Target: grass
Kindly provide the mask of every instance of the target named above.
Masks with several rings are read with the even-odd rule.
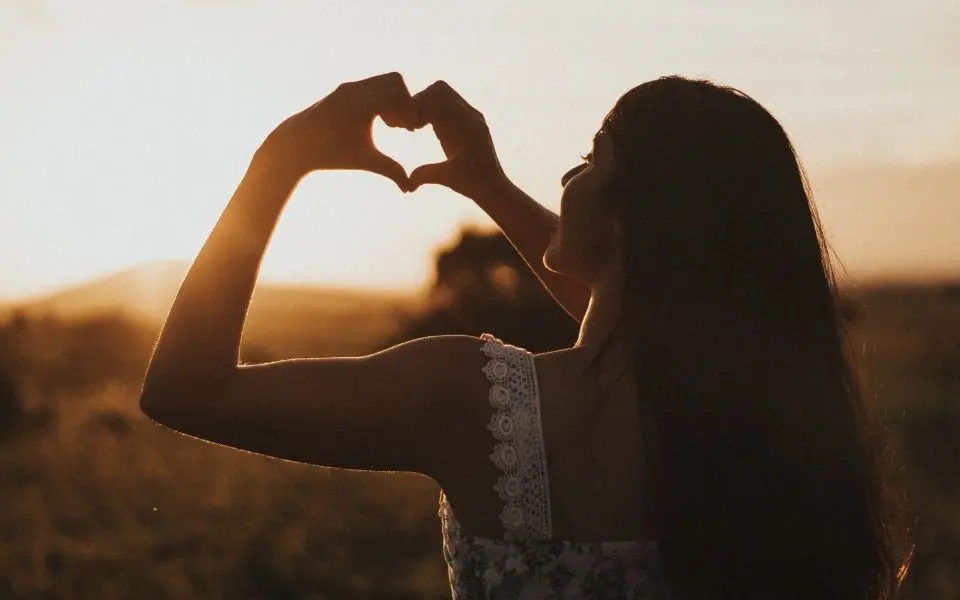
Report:
[[[282,462],[188,440],[153,424],[137,410],[137,391],[155,332],[122,319],[103,317],[80,322],[40,321],[0,327],[0,361],[13,375],[15,390],[0,383],[0,405],[16,391],[17,410],[8,413],[0,442],[0,599],[141,599],[432,598],[449,597],[437,514],[438,486],[419,475],[340,471]],[[856,289],[849,300],[852,340],[869,397],[876,402],[902,456],[910,515],[917,517],[917,553],[904,598],[932,600],[960,598],[960,307],[960,296],[950,288]],[[246,355],[260,358],[370,352],[397,327],[400,315],[383,311],[333,320],[316,315],[299,328],[259,324],[251,330]]]

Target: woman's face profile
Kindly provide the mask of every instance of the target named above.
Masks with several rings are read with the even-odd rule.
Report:
[[[613,215],[601,205],[601,192],[603,183],[612,171],[614,163],[613,146],[608,134],[602,130],[594,137],[592,149],[583,162],[565,173],[561,178],[562,191],[559,228],[554,232],[543,257],[544,265],[552,271],[572,277],[590,285],[596,282],[614,247]]]

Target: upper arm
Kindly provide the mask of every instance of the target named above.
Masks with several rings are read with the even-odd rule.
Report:
[[[401,470],[432,474],[432,456],[442,454],[444,421],[457,412],[454,404],[467,396],[459,391],[465,366],[475,362],[482,342],[472,336],[434,336],[413,340],[364,357],[301,359],[238,367],[219,380],[197,384],[160,383],[142,392],[141,408],[148,416],[162,424],[186,434],[236,448],[285,459],[335,467],[372,470]]]

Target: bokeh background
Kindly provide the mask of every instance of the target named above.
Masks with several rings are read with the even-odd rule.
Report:
[[[148,3],[0,0],[0,526],[0,598],[448,598],[434,483],[417,475],[346,472],[273,461],[190,440],[156,426],[138,412],[137,395],[151,349],[182,277],[265,135],[285,117],[322,97],[340,82],[398,69],[414,93],[438,78],[447,80],[486,115],[507,174],[547,207],[559,210],[559,176],[585,152],[605,112],[622,92],[647,79],[674,72],[735,85],[760,101],[784,124],[804,161],[840,276],[843,310],[862,381],[889,434],[917,550],[903,597],[934,600],[960,598],[960,112],[960,5],[950,0],[864,4],[761,2],[421,2],[334,3],[190,0]],[[574,342],[577,326],[553,302],[481,210],[447,189],[428,187],[408,196],[368,173],[313,174],[299,186],[270,245],[244,333],[243,360],[365,354],[423,334],[488,332],[536,352]],[[413,135],[374,123],[376,143],[408,168],[443,157],[428,128]]]

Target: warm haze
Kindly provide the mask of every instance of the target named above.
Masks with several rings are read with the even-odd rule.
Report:
[[[63,1],[0,0],[0,256],[0,299],[30,296],[150,260],[192,260],[232,193],[258,144],[277,123],[323,96],[340,82],[392,70],[403,72],[413,93],[437,79],[446,79],[486,115],[506,171],[522,187],[553,211],[559,208],[559,175],[585,152],[602,117],[621,93],[641,81],[671,73],[706,77],[741,88],[767,107],[785,125],[806,165],[826,232],[850,277],[910,278],[960,275],[960,52],[960,5],[950,0],[870,4],[739,1],[730,3],[574,2],[419,2],[335,3],[201,2],[125,3],[117,0]],[[480,210],[448,190],[431,186],[402,196],[390,182],[365,173],[319,173],[304,181],[291,201],[264,261],[265,280],[411,290],[428,280],[432,249],[448,240],[459,222],[488,222]],[[429,129],[413,135],[376,124],[379,145],[408,167],[442,158]]]

